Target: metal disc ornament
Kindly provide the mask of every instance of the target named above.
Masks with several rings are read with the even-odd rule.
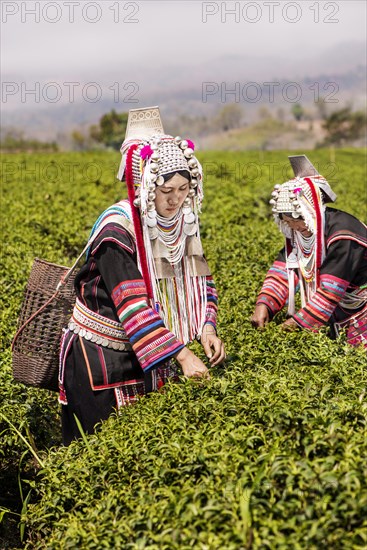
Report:
[[[183,230],[185,234],[189,236],[193,236],[197,231],[197,227],[196,223],[192,223],[190,224],[184,224]]]
[[[157,216],[157,214],[156,210],[148,210],[147,215],[148,218],[156,218]]]
[[[152,217],[152,218],[147,216],[146,222],[148,227],[151,228],[156,227],[157,223],[157,221],[156,217]]]
[[[187,224],[191,224],[195,222],[196,221],[195,214],[193,212],[189,212],[191,213],[184,214],[184,222]]]

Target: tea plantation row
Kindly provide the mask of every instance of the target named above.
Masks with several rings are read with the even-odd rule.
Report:
[[[259,153],[207,153],[199,155],[206,171],[205,198],[201,223],[204,247],[220,296],[219,332],[227,347],[227,366],[213,369],[210,382],[182,381],[148,397],[105,422],[99,434],[61,448],[59,413],[56,394],[19,385],[12,380],[10,344],[32,260],[36,256],[70,266],[80,250],[96,217],[106,206],[126,195],[120,183],[114,179],[119,160],[114,153],[10,155],[3,162],[2,292],[0,406],[1,503],[0,507],[2,547],[42,549],[109,548],[162,550],[177,549],[358,549],[367,548],[366,353],[346,345],[343,335],[338,341],[329,341],[325,330],[317,335],[301,332],[284,335],[279,328],[283,313],[263,331],[255,331],[248,322],[264,276],[283,240],[271,218],[268,202],[273,185],[284,181],[291,175],[285,152]],[[331,162],[328,150],[309,155],[338,193],[337,205],[362,219],[366,218],[366,177],[363,151],[342,149]],[[17,541],[19,520],[22,535],[25,528],[24,543]],[[42,469],[28,447],[31,446],[42,463]]]

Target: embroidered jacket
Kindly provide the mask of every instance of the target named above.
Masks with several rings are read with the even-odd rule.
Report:
[[[312,297],[293,317],[299,326],[315,331],[330,321],[342,321],[364,308],[367,299],[355,299],[367,286],[367,231],[366,226],[350,214],[327,207],[325,213],[325,231],[326,257],[320,268],[320,283]],[[288,277],[286,265],[285,248],[283,248],[268,272],[257,300],[257,304],[265,303],[272,317],[284,307],[288,299]],[[294,284],[298,284],[300,275],[299,270]]]
[[[144,374],[167,363],[184,345],[175,335],[166,328],[160,316],[148,303],[147,290],[138,266],[136,244],[129,231],[118,223],[113,222],[107,224],[97,236],[90,249],[88,259],[75,278],[75,285],[78,299],[81,304],[98,315],[116,322],[120,322],[132,347],[132,351],[112,349],[83,338],[83,354],[92,389],[99,390],[126,385],[135,385],[143,382]],[[207,301],[205,322],[216,326],[217,303],[217,295],[212,277],[207,277]],[[62,403],[63,380],[66,360],[74,346],[79,346],[81,337],[70,331],[66,335],[62,346],[60,374]]]

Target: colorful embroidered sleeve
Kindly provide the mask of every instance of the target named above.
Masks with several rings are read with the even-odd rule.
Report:
[[[117,313],[142,368],[146,371],[166,361],[185,346],[165,326],[160,316],[149,306],[148,301],[146,287],[141,274],[137,267],[136,256],[132,255],[129,251],[113,242],[103,242],[98,248],[95,254],[97,265],[115,306]]]
[[[269,310],[272,317],[285,306],[288,298],[288,277],[285,260],[284,250],[282,250],[269,270],[267,274],[260,292],[257,299],[256,304],[265,304]],[[295,286],[298,282],[298,277],[295,275]]]
[[[339,240],[331,244],[327,252],[327,256],[320,270],[320,285],[310,301],[293,316],[299,326],[313,331],[317,331],[322,326],[326,324],[333,313],[338,304],[343,298],[347,289],[363,262],[364,250],[359,244],[350,240]]]
[[[205,324],[211,324],[216,329],[217,314],[217,310],[218,296],[213,278],[211,276],[207,276],[207,303],[205,320]]]

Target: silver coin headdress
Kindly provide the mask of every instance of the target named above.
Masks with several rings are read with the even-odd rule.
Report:
[[[308,228],[314,232],[315,230],[315,213],[320,210],[324,210],[324,202],[335,202],[336,196],[325,178],[319,174],[316,169],[305,155],[288,157],[296,177],[280,185],[275,185],[270,202],[276,223],[277,223],[284,234],[290,233],[289,227],[281,221],[279,214],[287,214],[295,219],[300,218],[304,219]]]
[[[153,207],[156,186],[164,185],[164,175],[185,170],[190,174],[190,189],[187,203],[195,202],[195,209],[200,210],[203,197],[202,178],[203,174],[201,165],[194,155],[195,144],[190,140],[171,136],[164,133],[163,127],[158,106],[146,108],[130,110],[125,139],[121,147],[122,158],[118,175],[118,179],[123,180],[125,171],[127,152],[132,145],[138,144],[132,155],[132,169],[136,195],[135,206],[139,206],[142,216]]]

